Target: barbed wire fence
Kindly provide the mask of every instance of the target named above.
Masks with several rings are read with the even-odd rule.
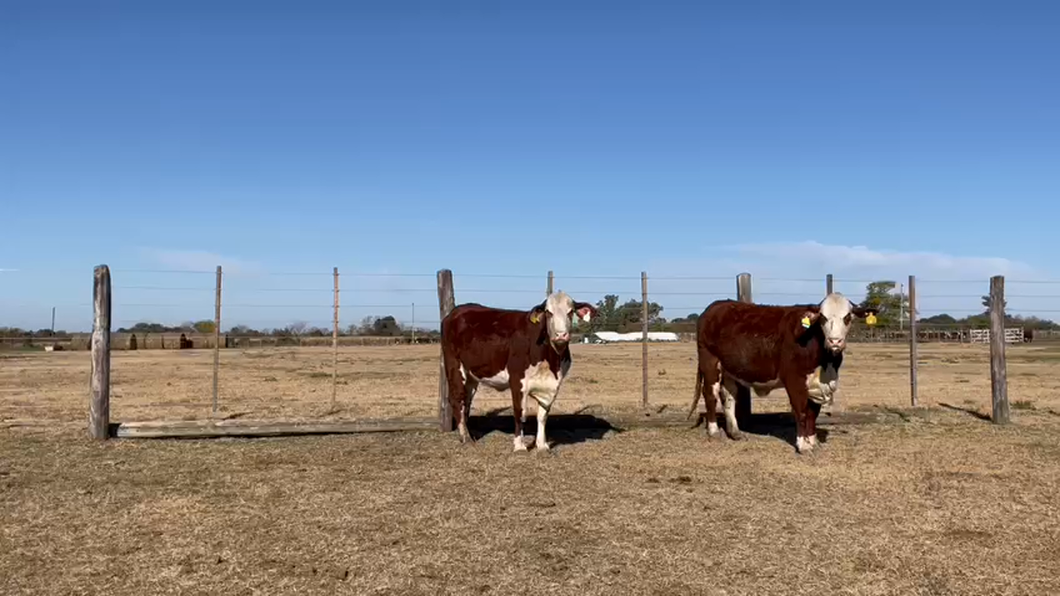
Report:
[[[577,330],[585,342],[639,341],[642,347],[641,408],[651,404],[649,363],[655,331],[691,341],[697,316],[714,300],[732,298],[767,304],[817,303],[831,289],[859,304],[878,280],[864,279],[733,276],[627,275],[607,276],[554,274],[528,275],[477,273],[458,274],[447,289],[442,278],[453,279],[453,272],[417,273],[343,272],[339,267],[317,272],[225,271],[219,266],[214,271],[184,270],[115,269],[115,285],[110,286],[108,267],[106,293],[116,316],[108,322],[108,350],[188,349],[186,363],[192,373],[178,384],[182,386],[186,417],[201,413],[203,390],[196,379],[210,378],[210,415],[216,419],[230,402],[282,417],[292,411],[275,405],[306,386],[287,387],[270,368],[320,381],[309,388],[315,403],[327,406],[326,413],[335,413],[337,405],[357,401],[351,391],[340,396],[342,370],[372,357],[353,354],[340,362],[340,347],[437,343],[440,323],[450,305],[469,302],[525,310],[542,301],[552,290],[563,290],[576,299],[600,305],[608,314]],[[917,346],[948,343],[992,343],[991,286],[983,280],[918,280],[912,276],[882,291],[900,296],[898,314],[891,323],[856,327],[851,341],[908,344],[911,405],[917,405],[918,369],[924,359]],[[1055,338],[1055,331],[1033,326],[1037,317],[1060,312],[1060,280],[1009,280],[1009,292],[1000,291],[1004,317],[1000,328],[1002,344]],[[72,302],[51,306],[31,305],[42,317],[51,315],[51,336],[0,338],[4,342],[33,341],[63,349],[91,349],[99,344],[84,333],[59,334],[63,327],[76,328],[91,320],[98,333],[100,303]],[[236,377],[223,384],[222,363],[227,368],[251,367],[239,359],[269,363],[257,367],[258,382]],[[331,348],[329,359],[323,349],[310,358],[295,350],[270,361],[263,353],[299,347]],[[439,423],[447,427],[445,385],[439,380]],[[992,361],[992,393],[997,394],[1005,384]],[[96,294],[104,290],[97,278]],[[634,402],[632,386],[627,401]]]

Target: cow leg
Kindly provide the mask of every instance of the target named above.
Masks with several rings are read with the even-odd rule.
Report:
[[[707,424],[708,436],[713,437],[719,433],[716,418],[716,405],[720,397],[720,362],[703,347],[697,347],[696,381],[692,403],[686,418],[691,418],[697,411],[699,401],[702,397],[705,407],[705,419]],[[698,416],[696,423],[693,427],[698,426]]]
[[[535,443],[535,449],[539,451],[549,451],[550,447],[546,439],[546,423],[550,407],[544,404],[539,400],[537,403],[537,411],[536,415],[537,421],[537,427]]]
[[[699,373],[703,375],[703,387],[706,410],[706,417],[708,436],[712,438],[718,436],[719,432],[716,414],[717,402],[722,399],[721,395],[722,383],[722,373],[720,361],[710,355]],[[709,386],[709,398],[707,392]]]
[[[523,433],[523,429],[525,418],[525,414],[523,410],[525,395],[523,379],[519,378],[510,378],[510,388],[512,399],[514,430],[513,447],[514,451],[527,451],[527,447]]]
[[[739,385],[735,394],[736,402],[736,416],[738,421],[742,424],[749,427],[752,413],[752,392],[750,388]]]
[[[809,401],[807,405],[806,428],[808,440],[812,450],[817,447],[817,438],[816,421],[819,415],[822,405],[813,401]]]
[[[809,422],[810,411],[811,411],[808,388],[804,377],[799,375],[785,379],[784,384],[789,397],[793,415],[795,419],[796,437],[795,447],[798,453],[807,453],[812,451],[816,440],[815,434],[811,436],[811,426]],[[819,411],[819,404],[816,411]],[[812,428],[815,429],[815,423]]]
[[[470,415],[472,401],[478,387],[478,382],[468,379],[464,379],[464,395],[462,407],[460,414],[460,419],[458,424],[461,431],[462,437],[467,436],[469,441],[474,441],[468,427],[468,422]]]
[[[448,399],[452,416],[457,419],[457,424],[461,443],[466,443],[471,439],[468,431],[463,409],[463,404],[465,397],[467,378],[466,372],[458,359],[450,354],[443,354],[445,371],[448,383]]]
[[[740,440],[744,438],[742,433],[739,428],[736,416],[736,397],[739,385],[733,378],[722,373],[720,393],[723,398],[723,402],[728,434],[732,440]]]

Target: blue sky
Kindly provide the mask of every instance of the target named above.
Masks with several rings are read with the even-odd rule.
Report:
[[[837,276],[839,289],[857,299],[866,279],[918,277],[922,313],[974,311],[993,274],[1007,274],[1010,311],[1060,318],[1060,284],[1019,284],[1017,280],[1060,280],[1060,267],[1051,261],[1060,187],[1060,77],[1053,73],[1060,50],[1060,4],[1044,2],[740,3],[258,2],[0,2],[0,138],[0,324],[45,327],[56,305],[59,328],[90,327],[91,267],[105,262],[114,269],[116,322],[212,318],[212,274],[144,272],[226,268],[225,322],[280,326],[297,319],[324,325],[330,317],[332,266],[343,270],[343,323],[390,312],[408,321],[415,301],[421,323],[438,319],[431,274],[443,267],[455,270],[458,300],[524,307],[542,298],[546,270],[555,270],[558,286],[594,302],[604,292],[639,295],[639,273],[647,270],[669,317],[698,311],[717,296],[731,294],[736,272],[752,271],[761,302],[817,301],[827,272]]]

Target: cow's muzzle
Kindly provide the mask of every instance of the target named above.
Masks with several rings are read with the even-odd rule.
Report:
[[[551,339],[551,343],[557,351],[561,351],[568,346],[570,338],[569,333],[561,333]]]
[[[837,339],[827,338],[825,344],[826,342],[826,348],[833,354],[839,354],[844,350],[845,346],[845,339]]]

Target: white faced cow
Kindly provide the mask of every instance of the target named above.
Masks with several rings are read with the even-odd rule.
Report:
[[[873,308],[857,307],[841,294],[831,293],[816,305],[777,306],[750,304],[727,300],[715,301],[704,310],[697,323],[698,371],[696,389],[689,417],[695,410],[704,387],[710,386],[714,399],[707,398],[706,416],[709,435],[714,436],[719,432],[715,416],[715,398],[723,401],[728,434],[733,440],[742,438],[735,416],[735,397],[739,386],[747,387],[760,397],[782,387],[787,391],[796,422],[796,447],[799,452],[812,450],[816,443],[816,420],[821,406],[832,402],[848,334],[854,317],[865,317],[878,311]]]
[[[528,311],[497,309],[475,304],[464,304],[457,307],[442,321],[442,349],[450,403],[457,420],[462,443],[471,440],[467,425],[471,402],[479,383],[500,391],[511,390],[515,428],[514,449],[519,452],[527,449],[523,434],[526,400],[532,397],[538,403],[536,449],[549,450],[545,437],[546,418],[572,363],[569,344],[574,315],[587,322],[597,310],[590,304],[576,301],[561,291],[549,295],[545,301]]]

